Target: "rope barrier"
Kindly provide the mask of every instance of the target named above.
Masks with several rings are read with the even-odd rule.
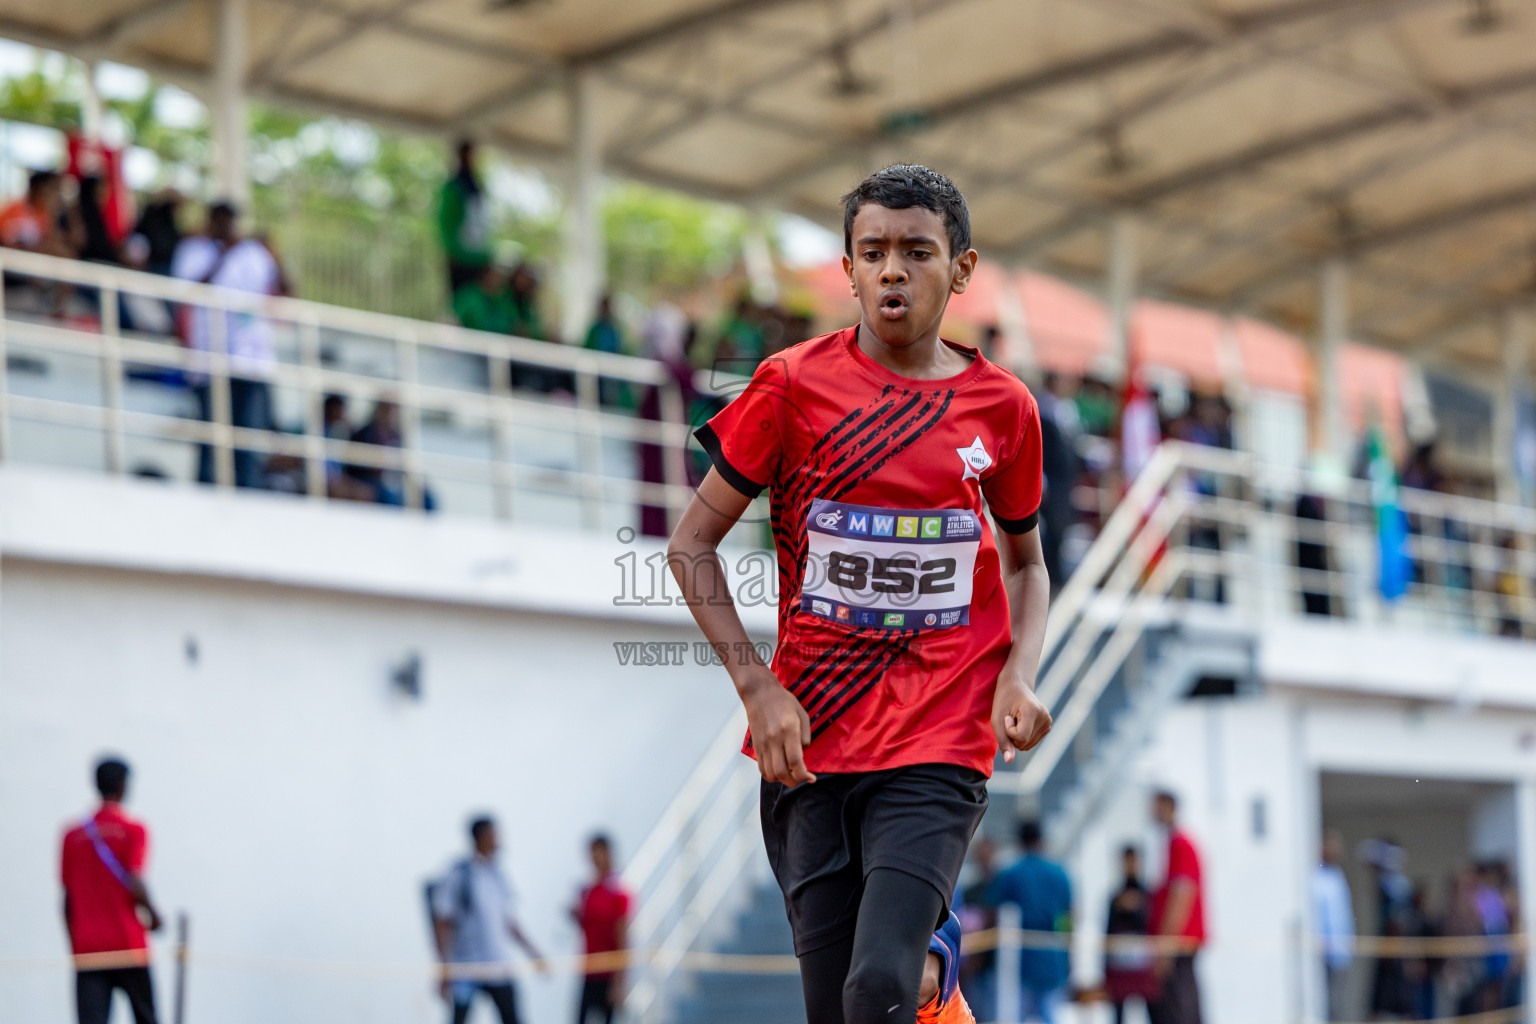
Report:
[[[1474,1014],[1415,1021],[1415,1024],[1518,1024],[1523,1021],[1526,1007],[1522,1005],[1498,1010],[1486,1011]],[[1352,1024],[1371,1024],[1371,1022],[1352,1022]]]
[[[685,972],[736,974],[792,974],[798,972],[798,960],[791,954],[737,954],[702,951],[682,951],[660,947],[551,957],[525,963],[494,962],[443,964],[433,961],[349,961],[220,953],[178,948],[177,954],[190,963],[219,968],[250,968],[276,973],[317,975],[418,973],[472,981],[531,973],[587,974],[644,968],[663,958]],[[1524,954],[1530,942],[1524,933],[1501,936],[1434,936],[1426,937],[1358,936],[1348,941],[1355,955],[1365,959],[1468,958],[1499,954]],[[49,970],[68,965],[80,971],[139,966],[149,963],[148,950],[128,950],[80,955],[0,959],[0,973]],[[1005,937],[1024,950],[1069,950],[1074,936],[1066,932],[993,928],[965,935],[961,949],[966,956],[996,950]],[[1105,950],[1170,955],[1191,952],[1188,940],[1175,936],[1109,935],[1103,941]],[[1320,954],[1323,940],[1315,938],[1313,947]],[[1484,1024],[1482,1017],[1464,1019],[1471,1024]],[[1332,940],[1328,948],[1335,948],[1344,940]]]

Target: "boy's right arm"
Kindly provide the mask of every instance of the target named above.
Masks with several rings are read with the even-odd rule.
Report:
[[[753,746],[762,778],[791,788],[816,779],[805,767],[803,750],[811,741],[810,721],[806,711],[755,652],[730,595],[727,581],[717,553],[718,545],[752,501],[711,468],[679,522],[668,547],[668,564],[698,625],[715,649],[727,653],[722,657],[747,713]]]

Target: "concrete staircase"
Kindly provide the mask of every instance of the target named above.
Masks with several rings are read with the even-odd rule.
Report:
[[[804,1024],[806,1019],[798,974],[739,974],[707,973],[698,975],[687,991],[680,995],[668,1020],[673,1024]],[[793,953],[792,937],[781,894],[775,882],[771,880],[755,886],[727,938],[713,946],[711,952],[756,955],[784,955]]]

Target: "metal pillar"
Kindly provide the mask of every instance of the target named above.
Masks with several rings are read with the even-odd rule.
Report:
[[[1319,926],[1311,895],[1313,877],[1318,863],[1322,837],[1321,794],[1321,771],[1311,760],[1308,747],[1308,711],[1298,702],[1288,709],[1288,734],[1293,814],[1291,824],[1294,840],[1292,863],[1296,910],[1289,923],[1290,971],[1294,981],[1293,1004],[1286,1008],[1290,1019],[1303,1022],[1326,1020],[1326,988],[1316,938]]]
[[[751,211],[748,227],[743,239],[743,261],[753,301],[760,306],[769,307],[777,302],[778,290],[771,250],[766,231],[767,216],[762,210]]]
[[[1117,211],[1109,223],[1109,249],[1106,264],[1106,302],[1109,314],[1108,353],[1117,363],[1117,374],[1123,376],[1130,364],[1130,324],[1136,296],[1138,273],[1138,225],[1136,217],[1128,211]]]
[[[81,134],[87,141],[96,142],[100,140],[103,120],[103,103],[96,83],[97,63],[93,60],[81,60],[82,70]]]
[[[565,252],[562,270],[562,300],[561,337],[566,343],[583,343],[603,289],[606,258],[601,216],[601,137],[596,115],[595,72],[588,68],[578,68],[571,74],[568,88],[571,146],[570,190],[565,217]]]
[[[1525,390],[1531,334],[1531,312],[1528,307],[1518,305],[1509,307],[1504,313],[1501,340],[1501,361],[1502,377],[1497,390],[1495,406],[1493,447],[1493,466],[1498,500],[1518,504],[1523,498],[1516,453],[1519,402]]]
[[[997,312],[999,333],[1003,348],[1002,362],[1013,371],[1032,375],[1038,366],[1028,315],[1020,290],[1020,272],[1017,268],[1004,269],[1004,281],[998,293]],[[996,354],[990,354],[989,358],[997,358]]]
[[[1315,357],[1318,403],[1315,453],[1347,465],[1349,440],[1345,423],[1341,368],[1341,352],[1348,335],[1348,265],[1341,256],[1327,258],[1321,267],[1319,281],[1318,331]]]
[[[245,85],[248,49],[247,0],[217,0],[215,27],[213,90],[210,106],[213,133],[214,181],[218,196],[244,206],[250,195],[246,166],[248,124]]]

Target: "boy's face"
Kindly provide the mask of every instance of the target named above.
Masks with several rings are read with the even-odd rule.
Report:
[[[900,348],[937,333],[949,296],[966,290],[978,256],[973,249],[956,256],[950,255],[948,237],[941,214],[919,206],[896,210],[868,202],[857,210],[852,227],[852,255],[843,258],[853,294],[860,302],[862,323],[887,345]]]

